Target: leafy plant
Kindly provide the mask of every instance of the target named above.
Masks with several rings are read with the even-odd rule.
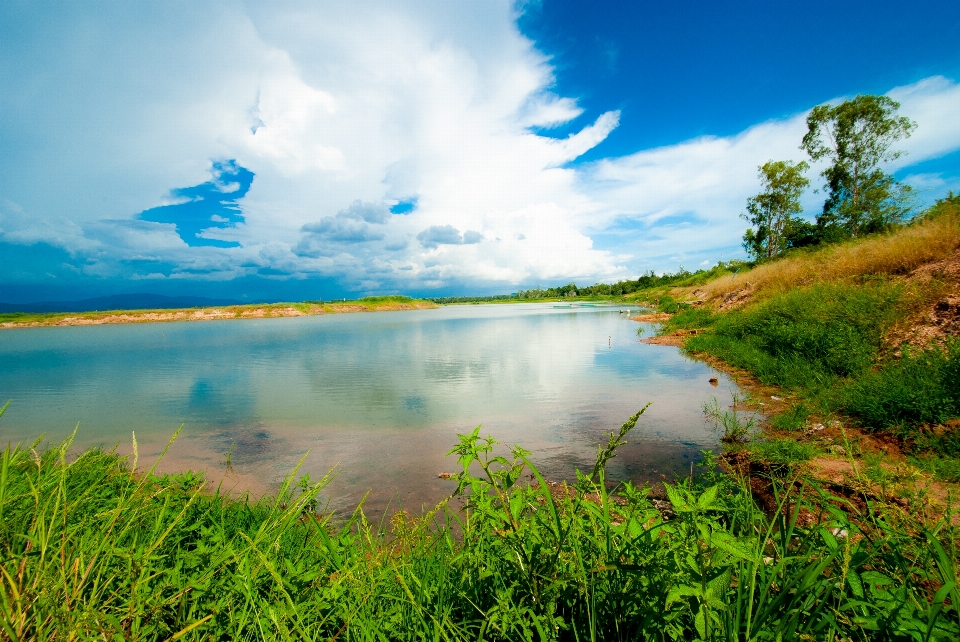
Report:
[[[706,417],[713,421],[715,426],[722,429],[721,441],[728,443],[741,443],[749,440],[756,427],[756,419],[754,415],[744,416],[743,412],[736,411],[736,406],[742,401],[738,395],[734,395],[733,404],[729,410],[724,410],[720,408],[718,400],[714,397],[703,405],[703,412]]]

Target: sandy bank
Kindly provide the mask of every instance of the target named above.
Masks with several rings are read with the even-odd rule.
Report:
[[[362,301],[316,304],[311,303],[226,306],[203,308],[159,310],[112,311],[79,313],[62,313],[22,315],[23,319],[16,319],[0,323],[0,328],[44,327],[163,322],[275,318],[309,316],[344,313],[427,309],[440,307],[429,301],[412,300],[407,302],[401,301],[387,301],[366,303]]]

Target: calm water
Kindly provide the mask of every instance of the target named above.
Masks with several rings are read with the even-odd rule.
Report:
[[[398,500],[406,506],[435,501],[453,490],[453,482],[436,479],[439,472],[456,470],[456,460],[444,457],[460,434],[478,425],[504,443],[527,447],[548,478],[573,480],[575,468],[590,468],[599,442],[648,401],[654,402],[609,468],[612,477],[642,481],[686,471],[701,449],[715,447],[718,435],[702,416],[701,405],[713,397],[728,403],[735,386],[722,375],[679,354],[677,348],[638,344],[635,323],[605,308],[555,309],[552,304],[459,306],[428,310],[281,319],[0,330],[0,400],[13,399],[0,424],[0,443],[32,440],[44,432],[48,441],[60,441],[79,423],[77,445],[103,444],[129,453],[132,431],[136,432],[142,462],[158,454],[180,424],[185,426],[160,470],[201,469],[233,489],[273,490],[306,452],[303,469],[316,478],[338,463],[340,474],[329,490],[335,505],[348,506],[370,489],[373,508]],[[225,469],[226,453],[231,450],[232,471]],[[710,386],[709,377],[720,376],[720,386]]]

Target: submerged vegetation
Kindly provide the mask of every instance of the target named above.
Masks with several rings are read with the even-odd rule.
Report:
[[[130,460],[97,449],[69,456],[70,441],[39,453],[33,448],[7,447],[0,463],[0,570],[3,634],[10,639],[110,639],[573,640],[956,639],[960,632],[955,515],[907,515],[870,504],[860,507],[795,478],[772,480],[776,506],[766,513],[753,502],[748,479],[716,473],[710,457],[700,478],[666,485],[667,501],[653,500],[648,489],[606,479],[605,466],[644,411],[640,411],[599,451],[595,468],[571,487],[547,484],[519,447],[503,457],[494,440],[467,433],[452,452],[459,458],[458,492],[467,498],[466,510],[454,511],[444,503],[420,517],[397,512],[388,523],[370,524],[361,509],[342,519],[317,512],[319,496],[330,476],[316,483],[291,473],[276,496],[255,501],[206,492],[201,478],[193,474],[157,476]]]

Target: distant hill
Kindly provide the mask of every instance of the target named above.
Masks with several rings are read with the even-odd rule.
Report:
[[[173,309],[214,306],[238,305],[245,302],[234,300],[184,296],[173,297],[161,295],[141,293],[134,293],[92,298],[75,301],[45,301],[21,304],[6,303],[0,302],[0,313],[19,312],[83,312],[101,310]]]

